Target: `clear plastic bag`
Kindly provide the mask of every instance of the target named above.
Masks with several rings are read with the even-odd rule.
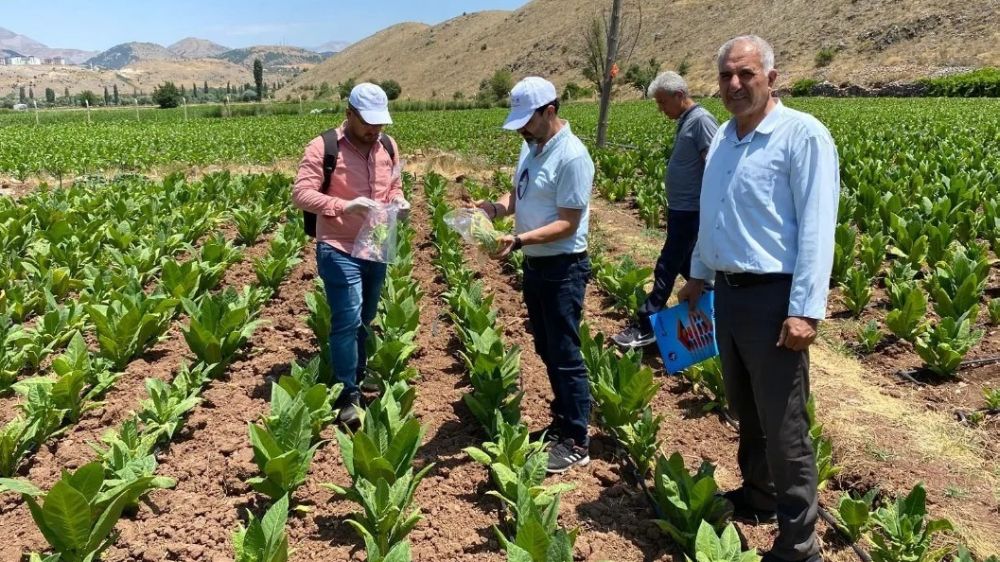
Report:
[[[488,255],[496,254],[500,246],[499,240],[504,235],[494,228],[492,222],[488,217],[485,212],[480,209],[460,208],[448,212],[443,219],[448,226],[460,234],[465,242],[474,246],[482,252]]]
[[[369,210],[365,220],[354,242],[352,256],[361,259],[384,263],[391,263],[396,258],[399,205],[395,200],[389,203],[381,204],[377,207]]]

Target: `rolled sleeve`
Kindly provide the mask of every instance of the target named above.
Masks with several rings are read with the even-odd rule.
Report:
[[[318,137],[307,145],[300,163],[293,189],[292,200],[294,205],[298,208],[315,214],[334,217],[342,214],[345,201],[340,198],[327,195],[321,192],[324,177],[323,162],[325,150],[322,137]]]
[[[836,226],[840,187],[838,153],[832,138],[826,135],[815,134],[806,138],[792,154],[790,183],[798,227],[797,240],[797,250],[788,312],[789,316],[798,316],[820,320],[825,318],[828,292],[835,244],[834,235]]]
[[[556,190],[556,203],[557,207],[573,209],[582,209],[588,207],[594,174],[594,165],[588,156],[579,156],[564,163],[562,168],[559,172]]]

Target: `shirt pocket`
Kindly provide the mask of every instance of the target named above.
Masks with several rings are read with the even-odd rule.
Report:
[[[735,199],[742,204],[760,208],[772,208],[774,191],[777,176],[780,172],[776,169],[762,165],[744,162],[739,171],[735,192]]]

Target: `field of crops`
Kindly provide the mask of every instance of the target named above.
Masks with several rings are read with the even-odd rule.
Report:
[[[0,195],[0,228],[0,560],[14,560],[37,551],[36,560],[226,560],[337,560],[666,560],[683,555],[714,562],[740,555],[739,534],[760,551],[768,546],[774,526],[729,525],[712,491],[737,485],[735,441],[717,362],[703,364],[677,377],[664,377],[656,353],[619,355],[604,344],[639,305],[662,234],[665,202],[661,182],[673,126],[646,101],[614,106],[609,150],[593,150],[598,169],[593,212],[594,281],[587,294],[585,351],[595,403],[593,464],[583,470],[543,481],[546,453],[526,436],[547,417],[547,379],[526,332],[517,261],[499,265],[474,258],[441,220],[461,190],[484,197],[506,189],[520,139],[499,129],[505,110],[397,113],[390,129],[410,163],[406,186],[415,208],[400,243],[368,352],[372,379],[381,389],[358,433],[345,434],[331,426],[338,388],[325,385],[321,345],[329,328],[329,313],[297,214],[288,205],[290,175],[305,142],[340,119],[331,114],[236,117],[145,111],[76,112],[0,115]],[[940,560],[945,552],[970,562],[1000,551],[1000,362],[1000,186],[1000,102],[993,100],[789,100],[827,123],[839,145],[843,185],[829,316],[813,359],[815,406],[813,433],[829,519],[820,524],[827,560],[856,560],[855,547],[878,562]],[[561,112],[586,139],[597,121],[593,104],[570,104]],[[433,172],[438,154],[456,154],[464,175],[461,185]],[[270,167],[285,174],[239,175],[248,167]],[[187,172],[207,166],[234,170],[196,176]],[[705,105],[722,118],[722,106],[710,99]]]

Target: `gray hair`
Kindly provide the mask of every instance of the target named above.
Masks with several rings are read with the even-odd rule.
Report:
[[[672,71],[667,71],[658,75],[650,84],[647,91],[647,97],[653,98],[656,93],[662,91],[671,94],[680,92],[687,96],[689,95],[689,91],[688,86],[684,78],[677,73]]]
[[[764,74],[774,69],[775,60],[773,48],[766,40],[756,35],[742,35],[733,38],[724,43],[718,52],[717,60],[720,65],[737,43],[749,43],[756,49],[760,56]]]

